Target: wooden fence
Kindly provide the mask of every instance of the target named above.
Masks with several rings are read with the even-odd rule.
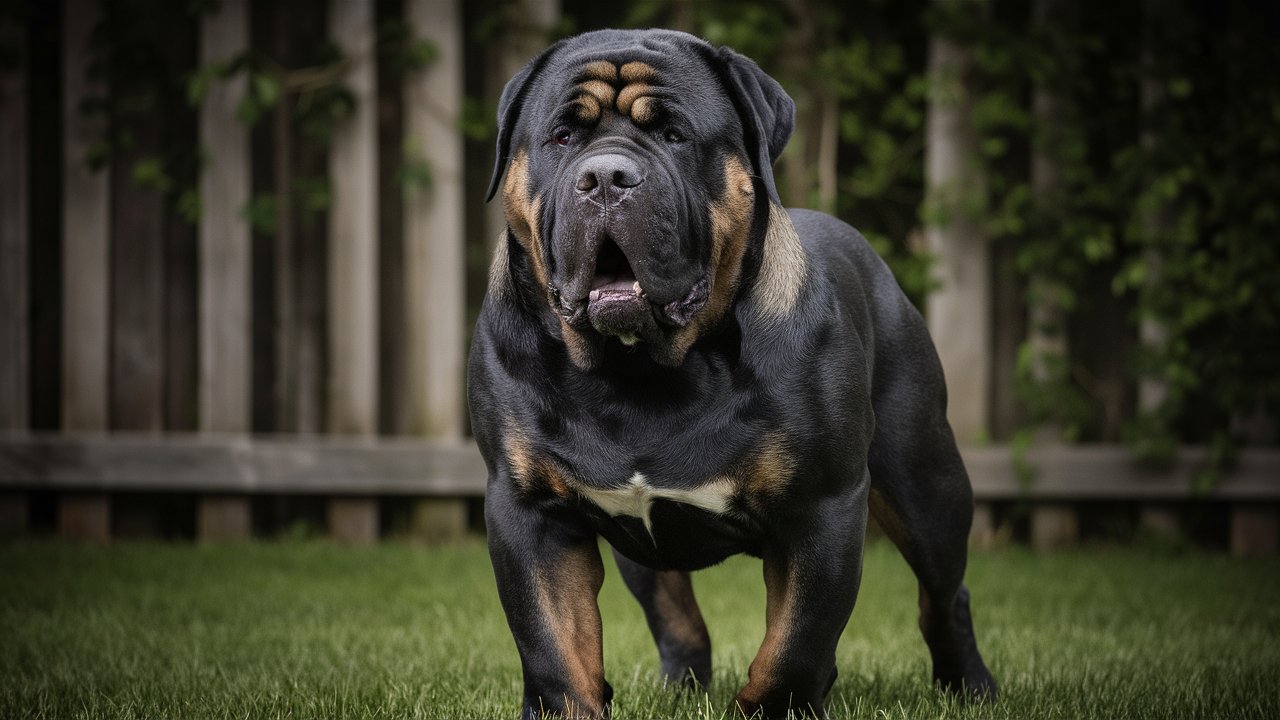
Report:
[[[330,145],[319,147],[291,125],[288,82],[271,116],[251,129],[236,117],[250,84],[243,74],[210,84],[198,107],[166,114],[126,109],[106,114],[85,112],[85,101],[117,91],[101,70],[101,2],[26,2],[24,19],[0,14],[0,47],[19,62],[0,67],[0,535],[44,532],[98,540],[121,534],[130,503],[146,495],[177,515],[182,534],[208,540],[249,537],[263,505],[300,498],[337,538],[366,542],[394,531],[393,507],[422,535],[453,535],[475,522],[475,502],[483,493],[484,467],[465,435],[463,362],[467,332],[496,219],[476,201],[492,158],[488,142],[471,158],[457,129],[465,91],[496,97],[500,82],[543,44],[541,29],[555,25],[558,2],[519,0],[519,33],[484,46],[467,45],[462,0],[259,2],[230,0],[155,39],[157,57],[191,71],[252,52],[296,70],[323,37],[345,56],[339,81],[355,101],[353,114],[335,125]],[[1048,547],[1081,534],[1079,510],[1098,503],[1125,504],[1141,525],[1168,529],[1203,511],[1219,519],[1224,543],[1239,552],[1275,552],[1277,543],[1280,461],[1275,451],[1246,451],[1239,468],[1205,494],[1192,494],[1190,477],[1204,453],[1186,449],[1171,467],[1157,472],[1137,465],[1121,447],[1043,448],[1031,453],[1038,479],[1022,489],[1007,447],[966,449],[979,502],[974,539],[987,544],[1005,527],[1021,524],[1035,544]],[[202,150],[203,164],[190,178],[200,211],[194,223],[179,217],[172,194],[137,183],[137,170],[175,136]],[[378,29],[393,22],[432,45],[435,58],[421,70],[400,70],[379,53]],[[324,175],[329,206],[307,218],[291,183],[302,173]],[[135,143],[117,149],[96,170],[85,160],[123,125],[134,129]],[[261,196],[275,197],[275,230],[256,229],[245,217]],[[430,186],[405,187],[400,178],[408,161],[430,168]],[[956,317],[981,318],[985,310],[958,306]]]
[[[481,498],[486,469],[471,442],[400,439],[314,439],[176,434],[146,435],[116,433],[100,435],[0,435],[0,536],[23,536],[31,533],[32,498],[43,495],[52,498],[50,530],[67,537],[105,542],[121,522],[112,515],[112,500],[147,494],[195,498],[185,523],[200,540],[244,539],[252,535],[253,505],[273,498],[307,496],[322,503],[321,523],[335,539],[366,544],[396,530],[383,521],[390,508],[411,519],[402,529],[420,537],[453,537],[467,531],[469,516],[460,498]],[[1211,489],[1193,493],[1193,475],[1207,464],[1204,450],[1184,449],[1170,465],[1158,467],[1138,463],[1124,447],[1104,446],[1036,447],[1023,459],[1036,473],[1030,485],[1019,481],[1013,454],[1006,446],[964,449],[977,501],[972,538],[978,546],[992,546],[1024,517],[1026,538],[1039,549],[1072,544],[1081,536],[1081,524],[1103,506],[1138,531],[1173,537],[1210,523],[1197,531],[1209,545],[1227,547],[1237,554],[1275,554],[1280,536],[1280,451],[1245,450],[1235,470],[1222,476]]]

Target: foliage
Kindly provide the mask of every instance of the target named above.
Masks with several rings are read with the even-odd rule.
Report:
[[[1278,13],[1247,2],[1232,2],[1215,11],[1184,4],[1162,5],[1157,16],[1145,17],[1135,8],[1102,10],[1094,5],[1073,6],[1064,22],[1038,24],[1024,16],[960,2],[933,16],[935,30],[972,47],[980,64],[983,97],[974,119],[983,137],[984,161],[992,197],[987,228],[995,241],[1008,237],[1017,243],[1017,270],[1052,295],[1028,297],[1028,302],[1055,305],[1078,329],[1048,328],[1069,335],[1068,348],[1091,343],[1084,293],[1102,278],[1130,313],[1129,324],[1136,346],[1142,324],[1155,339],[1137,347],[1131,378],[1155,380],[1164,389],[1161,403],[1136,412],[1124,433],[1146,457],[1167,456],[1179,441],[1209,441],[1217,468],[1230,461],[1236,440],[1231,433],[1231,419],[1261,410],[1275,418],[1280,401],[1280,251],[1272,240],[1280,228],[1280,134],[1276,130],[1280,99],[1280,49],[1268,40]],[[1077,354],[1036,356],[1028,344],[1020,357],[1019,389],[1034,422],[1055,423],[1076,437],[1099,433],[1084,366]],[[1019,142],[1052,161],[1061,179],[1046,198],[1035,199],[1025,157],[1014,150]],[[1055,115],[1040,118],[1028,113],[1030,95],[1037,91],[1054,92],[1062,101]],[[1052,369],[1035,377],[1032,366]]]
[[[104,168],[119,152],[131,150],[137,142],[136,122],[140,114],[168,118],[199,106],[214,85],[242,78],[245,90],[234,114],[241,123],[255,127],[276,113],[283,113],[286,131],[321,152],[330,144],[335,127],[355,111],[355,95],[340,81],[350,61],[331,41],[311,44],[300,67],[287,67],[264,51],[251,51],[189,70],[174,60],[176,27],[192,33],[201,15],[218,12],[220,3],[202,0],[157,5],[140,0],[102,1],[99,7],[100,21],[94,32],[90,78],[108,92],[82,100],[80,112],[102,117],[109,132],[89,147],[85,160],[93,168]],[[135,185],[170,196],[178,215],[191,223],[198,220],[201,209],[195,183],[196,171],[202,163],[201,150],[177,133],[168,132],[163,139],[163,153],[137,158],[129,173]],[[403,20],[387,20],[379,25],[375,50],[389,71],[398,74],[421,71],[434,60],[438,51],[432,43],[415,37]],[[314,222],[331,204],[330,186],[325,175],[295,174],[291,166],[289,177],[290,206],[300,209],[302,222]],[[240,214],[261,232],[274,231],[282,205],[275,192],[255,196]],[[407,186],[421,187],[429,178],[429,167],[406,151],[402,173]]]

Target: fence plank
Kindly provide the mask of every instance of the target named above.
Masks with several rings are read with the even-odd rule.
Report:
[[[60,536],[67,539],[95,543],[104,543],[110,540],[110,509],[108,496],[103,493],[64,493],[58,497],[57,516],[57,531]]]
[[[154,431],[164,430],[165,363],[165,291],[166,249],[164,193],[159,189],[139,182],[136,171],[141,163],[155,162],[166,155],[163,140],[168,119],[154,109],[128,106],[116,110],[111,119],[113,133],[127,131],[134,137],[134,143],[113,149],[110,164],[112,191],[110,195],[110,282],[111,322],[108,402],[111,429]],[[110,92],[117,95],[131,80],[117,72],[112,75]],[[123,11],[110,14],[111,22],[128,22]],[[119,31],[109,26],[109,35]]]
[[[103,117],[83,115],[78,105],[85,98],[103,91],[87,79],[89,38],[98,13],[81,8],[63,14],[63,195],[63,227],[62,406],[62,428],[69,431],[93,431],[107,428],[109,293],[108,210],[109,186],[107,173],[89,168],[85,160],[89,147],[105,133]]]
[[[379,536],[378,506],[375,499],[363,497],[340,497],[329,500],[327,506],[327,527],[329,535],[336,541],[348,544],[365,546],[375,543]]]
[[[1168,466],[1158,466],[1141,463],[1126,447],[1118,445],[1050,445],[1029,449],[1025,458],[1034,475],[1026,488],[1019,480],[1010,450],[1001,446],[963,447],[962,452],[976,495],[985,500],[1011,500],[1025,497],[1037,499],[1154,500],[1167,498],[1183,500],[1193,498],[1193,478],[1208,462],[1208,452],[1202,447],[1183,447]],[[1280,490],[1280,452],[1259,448],[1242,450],[1235,468],[1225,471],[1214,488],[1202,496],[1207,498],[1252,500],[1274,497]]]
[[[210,160],[199,178],[202,210],[199,227],[200,249],[200,353],[199,428],[208,432],[243,432],[249,430],[251,381],[250,370],[251,348],[250,302],[251,282],[250,234],[248,225],[239,214],[249,201],[250,179],[248,131],[235,117],[235,110],[245,91],[246,79],[241,74],[231,81],[213,84],[200,109],[200,142]],[[235,0],[221,3],[218,13],[204,16],[201,27],[201,65],[225,61],[245,51],[248,46],[248,3]]]
[[[25,35],[23,25],[13,20],[0,17],[0,46],[12,49],[19,62],[0,74],[0,429],[27,428],[29,415],[29,312],[30,304],[28,280],[30,236],[28,218],[28,187],[27,72]]]
[[[929,70],[931,90],[926,125],[926,164],[927,202],[945,220],[928,224],[926,242],[938,261],[934,266],[940,288],[928,296],[926,314],[930,331],[939,353],[948,387],[948,416],[957,439],[967,443],[987,438],[988,432],[992,358],[991,351],[990,249],[979,218],[966,210],[972,198],[982,196],[984,180],[978,159],[978,137],[972,125],[972,89],[966,81],[972,61],[971,53],[953,41],[935,34],[929,45]],[[935,0],[935,5],[955,4],[953,0]]]
[[[1030,541],[1033,548],[1042,552],[1072,545],[1078,540],[1079,534],[1078,518],[1074,508],[1065,504],[1052,503],[1039,505],[1032,509],[1031,520]]]
[[[457,439],[463,433],[463,377],[465,305],[464,282],[466,275],[463,226],[463,145],[457,126],[462,104],[462,24],[460,3],[456,0],[409,0],[405,6],[406,19],[414,36],[430,41],[437,49],[436,59],[422,72],[407,74],[404,87],[406,127],[411,147],[421,147],[422,157],[431,169],[432,186],[414,191],[405,202],[405,265],[408,408],[410,433]]]
[[[377,141],[373,3],[367,0],[329,0],[329,24],[331,36],[351,62],[342,80],[355,97],[355,113],[335,129],[330,157],[330,177],[334,194],[329,223],[329,333],[330,381],[328,385],[328,431],[343,434],[370,435],[377,431],[378,318],[377,313]]]
[[[30,502],[27,494],[20,492],[0,492],[0,539],[10,539],[23,537],[29,532]]]
[[[335,438],[313,439],[271,439],[210,435],[113,433],[109,435],[55,435],[27,434],[0,435],[0,488],[22,490],[73,490],[207,493],[213,495],[237,495],[254,493],[474,497],[483,493],[487,476],[483,461],[472,443],[399,439],[364,440]]]
[[[251,506],[248,496],[210,495],[201,498],[197,510],[197,538],[203,542],[217,542],[247,540],[251,537]]]
[[[1232,509],[1230,525],[1230,546],[1232,554],[1245,556],[1262,555],[1274,555],[1280,547],[1280,506],[1272,504],[1238,505]]]

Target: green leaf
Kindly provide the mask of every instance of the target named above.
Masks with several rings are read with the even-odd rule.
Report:
[[[173,187],[173,181],[166,172],[163,162],[160,158],[152,156],[138,160],[132,167],[131,176],[132,181],[137,187],[162,192],[167,192]]]

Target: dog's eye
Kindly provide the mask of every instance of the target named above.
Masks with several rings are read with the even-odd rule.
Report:
[[[687,139],[677,130],[668,128],[665,132],[663,136],[666,141],[670,143],[683,143]]]
[[[572,138],[572,131],[562,128],[557,130],[553,134],[552,140],[556,145],[563,146],[568,145],[568,144]]]

